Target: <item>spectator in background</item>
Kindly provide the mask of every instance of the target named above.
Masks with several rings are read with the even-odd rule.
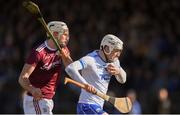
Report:
[[[132,102],[132,109],[130,113],[131,114],[141,114],[142,113],[141,106],[141,105],[137,99],[136,91],[132,89],[130,91],[129,89],[127,93],[127,97],[129,97]]]
[[[169,98],[169,94],[167,89],[165,88],[161,88],[158,93],[158,113],[161,114],[167,114],[171,113],[171,102]]]

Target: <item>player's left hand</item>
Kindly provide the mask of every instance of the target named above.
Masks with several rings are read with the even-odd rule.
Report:
[[[111,63],[107,65],[107,68],[106,68],[108,72],[112,75],[116,75],[120,74],[120,68],[115,66],[113,63]]]

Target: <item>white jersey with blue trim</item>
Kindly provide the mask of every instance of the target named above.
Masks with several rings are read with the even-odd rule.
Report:
[[[98,51],[99,50],[96,50],[83,57],[79,60],[77,60],[81,63],[82,67],[81,74],[86,81],[93,86],[99,91],[106,94],[108,89],[109,81],[110,83],[111,74],[108,73],[106,69],[108,63],[107,63],[99,56]],[[79,100],[79,103],[83,103],[96,104],[101,105],[99,106],[103,107],[104,101],[103,99],[86,91],[82,89],[81,92]],[[116,61],[112,63],[120,68],[120,64],[119,60],[116,60]]]

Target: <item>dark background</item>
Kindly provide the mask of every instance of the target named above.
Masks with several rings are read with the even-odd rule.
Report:
[[[38,4],[46,22],[54,20],[60,20],[66,22],[70,30],[70,38],[69,47],[73,59],[76,60],[95,49],[98,49],[101,40],[103,36],[109,33],[116,35],[124,42],[124,48],[121,58],[120,56],[121,65],[127,73],[127,82],[122,85],[118,84],[116,80],[112,78],[109,88],[108,94],[112,94],[116,96],[125,96],[127,91],[130,89],[134,89],[137,93],[137,97],[142,107],[142,113],[158,113],[158,91],[162,88],[166,88],[169,94],[169,98],[171,102],[170,113],[180,113],[180,91],[180,67],[178,66],[180,63],[180,17],[179,13],[180,9],[180,0],[38,0],[33,2]],[[41,43],[46,39],[46,34],[37,20],[22,7],[22,0],[1,0],[0,3],[0,104],[0,113],[23,113],[22,106],[22,89],[18,83],[18,78],[24,63],[24,61],[32,47]],[[61,84],[57,90],[56,96],[54,97],[55,105],[53,112],[56,113],[75,113],[80,89],[69,85],[67,86],[63,85],[63,80],[61,79]],[[113,113],[111,107],[107,104],[105,104],[108,112]]]

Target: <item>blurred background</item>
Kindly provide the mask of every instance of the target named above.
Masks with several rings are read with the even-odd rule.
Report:
[[[124,42],[124,48],[122,56],[120,57],[121,65],[127,73],[127,82],[121,86],[113,77],[112,79],[109,88],[108,94],[112,96],[129,96],[132,100],[134,104],[133,109],[130,113],[180,113],[180,66],[179,68],[180,60],[180,17],[179,13],[180,9],[180,0],[38,0],[33,2],[38,4],[46,22],[54,20],[60,20],[66,22],[70,30],[70,38],[69,47],[73,60],[76,60],[88,53],[98,48],[101,40],[103,36],[109,33],[116,35]],[[0,3],[0,104],[0,113],[23,113],[22,106],[22,95],[23,91],[18,82],[18,78],[26,58],[32,47],[42,43],[46,38],[46,34],[37,20],[22,7],[22,0],[1,0]],[[56,113],[67,113],[71,114],[75,113],[80,89],[71,85],[64,86],[62,78],[61,83],[58,88],[54,100],[55,106],[53,112]],[[110,104],[105,103],[104,109],[110,113],[119,113]],[[63,78],[65,75],[64,71]]]

